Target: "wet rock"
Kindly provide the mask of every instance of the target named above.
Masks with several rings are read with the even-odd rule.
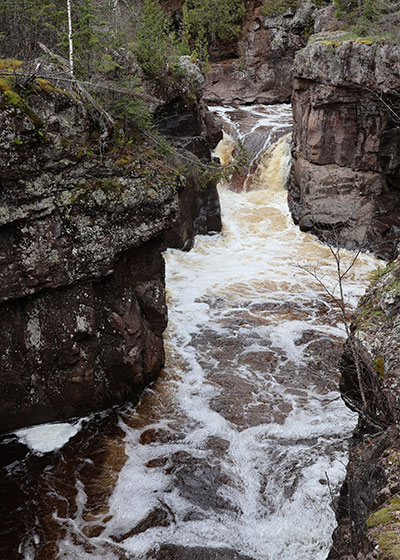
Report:
[[[293,217],[302,230],[315,233],[325,240],[344,247],[370,249],[383,258],[394,258],[400,231],[399,193],[397,185],[400,174],[399,144],[400,140],[396,116],[388,109],[396,98],[400,83],[396,64],[400,61],[400,51],[397,46],[364,42],[341,41],[340,35],[325,36],[313,42],[297,55],[293,68],[294,80],[293,104],[294,130],[293,134],[295,161],[289,189],[289,202]]]
[[[167,473],[173,475],[174,487],[178,489],[181,496],[196,508],[207,510],[211,509],[215,511],[221,510],[232,510],[233,506],[221,495],[220,491],[229,481],[218,465],[212,465],[208,463],[206,459],[199,459],[183,451],[179,451],[171,457],[171,461],[166,470]]]
[[[151,554],[149,558],[153,560],[169,560],[173,558],[175,560],[252,560],[250,557],[242,555],[232,549],[222,548],[190,547],[186,547],[178,545],[166,544],[167,545],[162,545],[158,551]]]
[[[207,234],[220,232],[222,228],[220,205],[218,194],[214,184],[210,182],[206,187],[201,190],[197,190],[191,185],[187,186],[181,193],[179,199],[180,218],[179,224],[165,233],[163,237],[165,247],[179,248],[185,250],[190,250],[193,245],[195,234]]]
[[[15,462],[16,461],[20,461],[25,458],[29,451],[29,448],[25,445],[19,442],[16,436],[11,436],[7,437],[0,438],[0,468],[3,468]]]
[[[224,439],[217,436],[209,436],[207,439],[206,444],[211,450],[212,448],[213,453],[218,456],[224,456],[224,455],[227,451],[229,449],[230,445],[229,441]]]
[[[171,524],[172,520],[172,516],[170,512],[166,509],[162,508],[157,508],[152,511],[135,527],[129,531],[117,537],[112,537],[114,541],[118,542],[122,542],[127,539],[144,532],[151,528],[160,527],[165,527]]]
[[[160,429],[156,429],[152,428],[144,431],[141,435],[138,442],[142,445],[148,445],[154,443],[170,443],[172,439],[175,442],[176,435],[166,430]]]

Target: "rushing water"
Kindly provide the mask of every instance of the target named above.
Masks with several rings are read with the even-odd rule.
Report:
[[[321,560],[326,557],[335,520],[331,502],[345,473],[346,440],[354,427],[354,418],[343,405],[337,391],[337,360],[343,335],[339,314],[318,283],[303,267],[317,267],[318,274],[329,287],[336,284],[335,269],[329,249],[310,236],[302,233],[291,223],[283,187],[290,161],[288,138],[283,138],[263,157],[257,174],[246,183],[247,192],[231,192],[228,185],[220,188],[224,228],[222,235],[198,237],[191,253],[170,250],[166,252],[169,324],[165,337],[168,362],[158,381],[145,391],[138,406],[118,407],[80,422],[70,434],[63,425],[52,430],[70,441],[54,453],[31,454],[9,466],[1,487],[3,516],[0,529],[4,558],[32,560],[73,559],[235,559],[241,555],[258,560]],[[287,106],[268,108],[216,109],[229,124],[231,137],[238,133],[256,156],[266,149],[265,137],[272,141],[288,132],[290,114]],[[363,255],[351,271],[344,287],[350,306],[355,304],[375,260]],[[40,431],[19,434],[30,445],[40,444]],[[231,150],[229,138],[219,148],[220,157]]]

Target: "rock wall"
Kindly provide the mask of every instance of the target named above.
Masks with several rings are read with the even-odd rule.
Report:
[[[194,192],[195,179],[167,164],[150,143],[126,141],[117,134],[105,144],[91,112],[74,92],[61,89],[63,84],[34,79],[33,83],[23,96],[0,79],[0,378],[0,432],[30,424],[65,419],[133,398],[146,384],[155,379],[164,363],[162,334],[167,322],[162,251],[172,236],[176,247],[189,246],[196,232],[206,233],[221,228],[218,198],[214,184],[210,183],[205,192]],[[197,138],[205,137],[204,109],[198,104],[202,128]]]
[[[400,51],[398,46],[367,41],[344,41],[332,35],[312,42],[296,56],[293,70],[294,78],[293,106],[294,118],[294,151],[295,161],[289,193],[289,202],[294,219],[303,231],[310,231],[337,244],[350,248],[361,247],[370,249],[383,258],[393,258],[397,253],[397,242],[400,230],[400,193],[399,189],[400,167],[399,149],[400,138],[398,100],[400,84]]]
[[[338,527],[334,534],[332,549],[328,558],[332,560],[342,559],[351,560],[394,560],[400,557],[400,439],[399,435],[400,405],[400,261],[398,260],[386,268],[378,271],[367,293],[361,300],[352,327],[352,335],[346,346],[341,366],[341,391],[347,405],[359,414],[359,423],[350,445],[349,461],[346,479],[342,489],[337,511]]]
[[[315,30],[320,31],[336,28],[337,23],[333,16],[333,8],[317,9],[312,0],[300,2],[297,8],[289,7],[283,15],[273,16],[264,16],[261,1],[246,1],[246,16],[242,33],[237,43],[231,46],[230,50],[225,50],[224,56],[210,63],[205,95],[206,100],[211,104],[286,103],[290,101],[293,83],[291,69],[296,52],[306,45],[309,35]]]

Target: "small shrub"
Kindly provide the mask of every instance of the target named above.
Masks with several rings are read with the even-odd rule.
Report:
[[[346,28],[350,29],[359,36],[372,35],[372,36],[386,34],[396,33],[400,22],[400,17],[397,2],[393,0],[334,0],[335,12],[336,17],[343,23]]]
[[[299,0],[264,0],[263,6],[262,10],[264,15],[272,17],[275,16],[282,15],[289,9],[296,9],[299,4]]]
[[[135,53],[141,66],[146,73],[151,77],[157,78],[165,73],[167,68],[168,22],[157,0],[145,0],[141,21],[136,36]]]

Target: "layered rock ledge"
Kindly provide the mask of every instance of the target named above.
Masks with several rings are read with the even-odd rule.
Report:
[[[31,76],[31,84],[21,95],[4,79],[0,81],[0,351],[0,432],[30,424],[65,419],[133,398],[146,384],[155,379],[164,363],[162,334],[167,322],[163,260],[160,252],[169,244],[188,248],[195,234],[220,229],[219,203],[214,184],[209,182],[203,191],[196,192],[196,177],[170,166],[151,143],[135,141],[117,134],[105,143],[91,109],[71,90],[64,90],[62,84]],[[200,120],[205,114],[192,108],[185,108]],[[204,124],[197,137],[197,144],[206,129]]]
[[[400,89],[400,50],[398,46],[375,42],[342,40],[339,35],[317,39],[297,54],[294,65],[294,90],[292,99],[294,116],[294,151],[295,161],[289,193],[289,202],[294,219],[303,231],[311,231],[322,237],[347,248],[361,247],[370,249],[383,258],[393,258],[396,254],[400,229],[400,192],[398,187],[400,175],[400,139],[398,97]]]

